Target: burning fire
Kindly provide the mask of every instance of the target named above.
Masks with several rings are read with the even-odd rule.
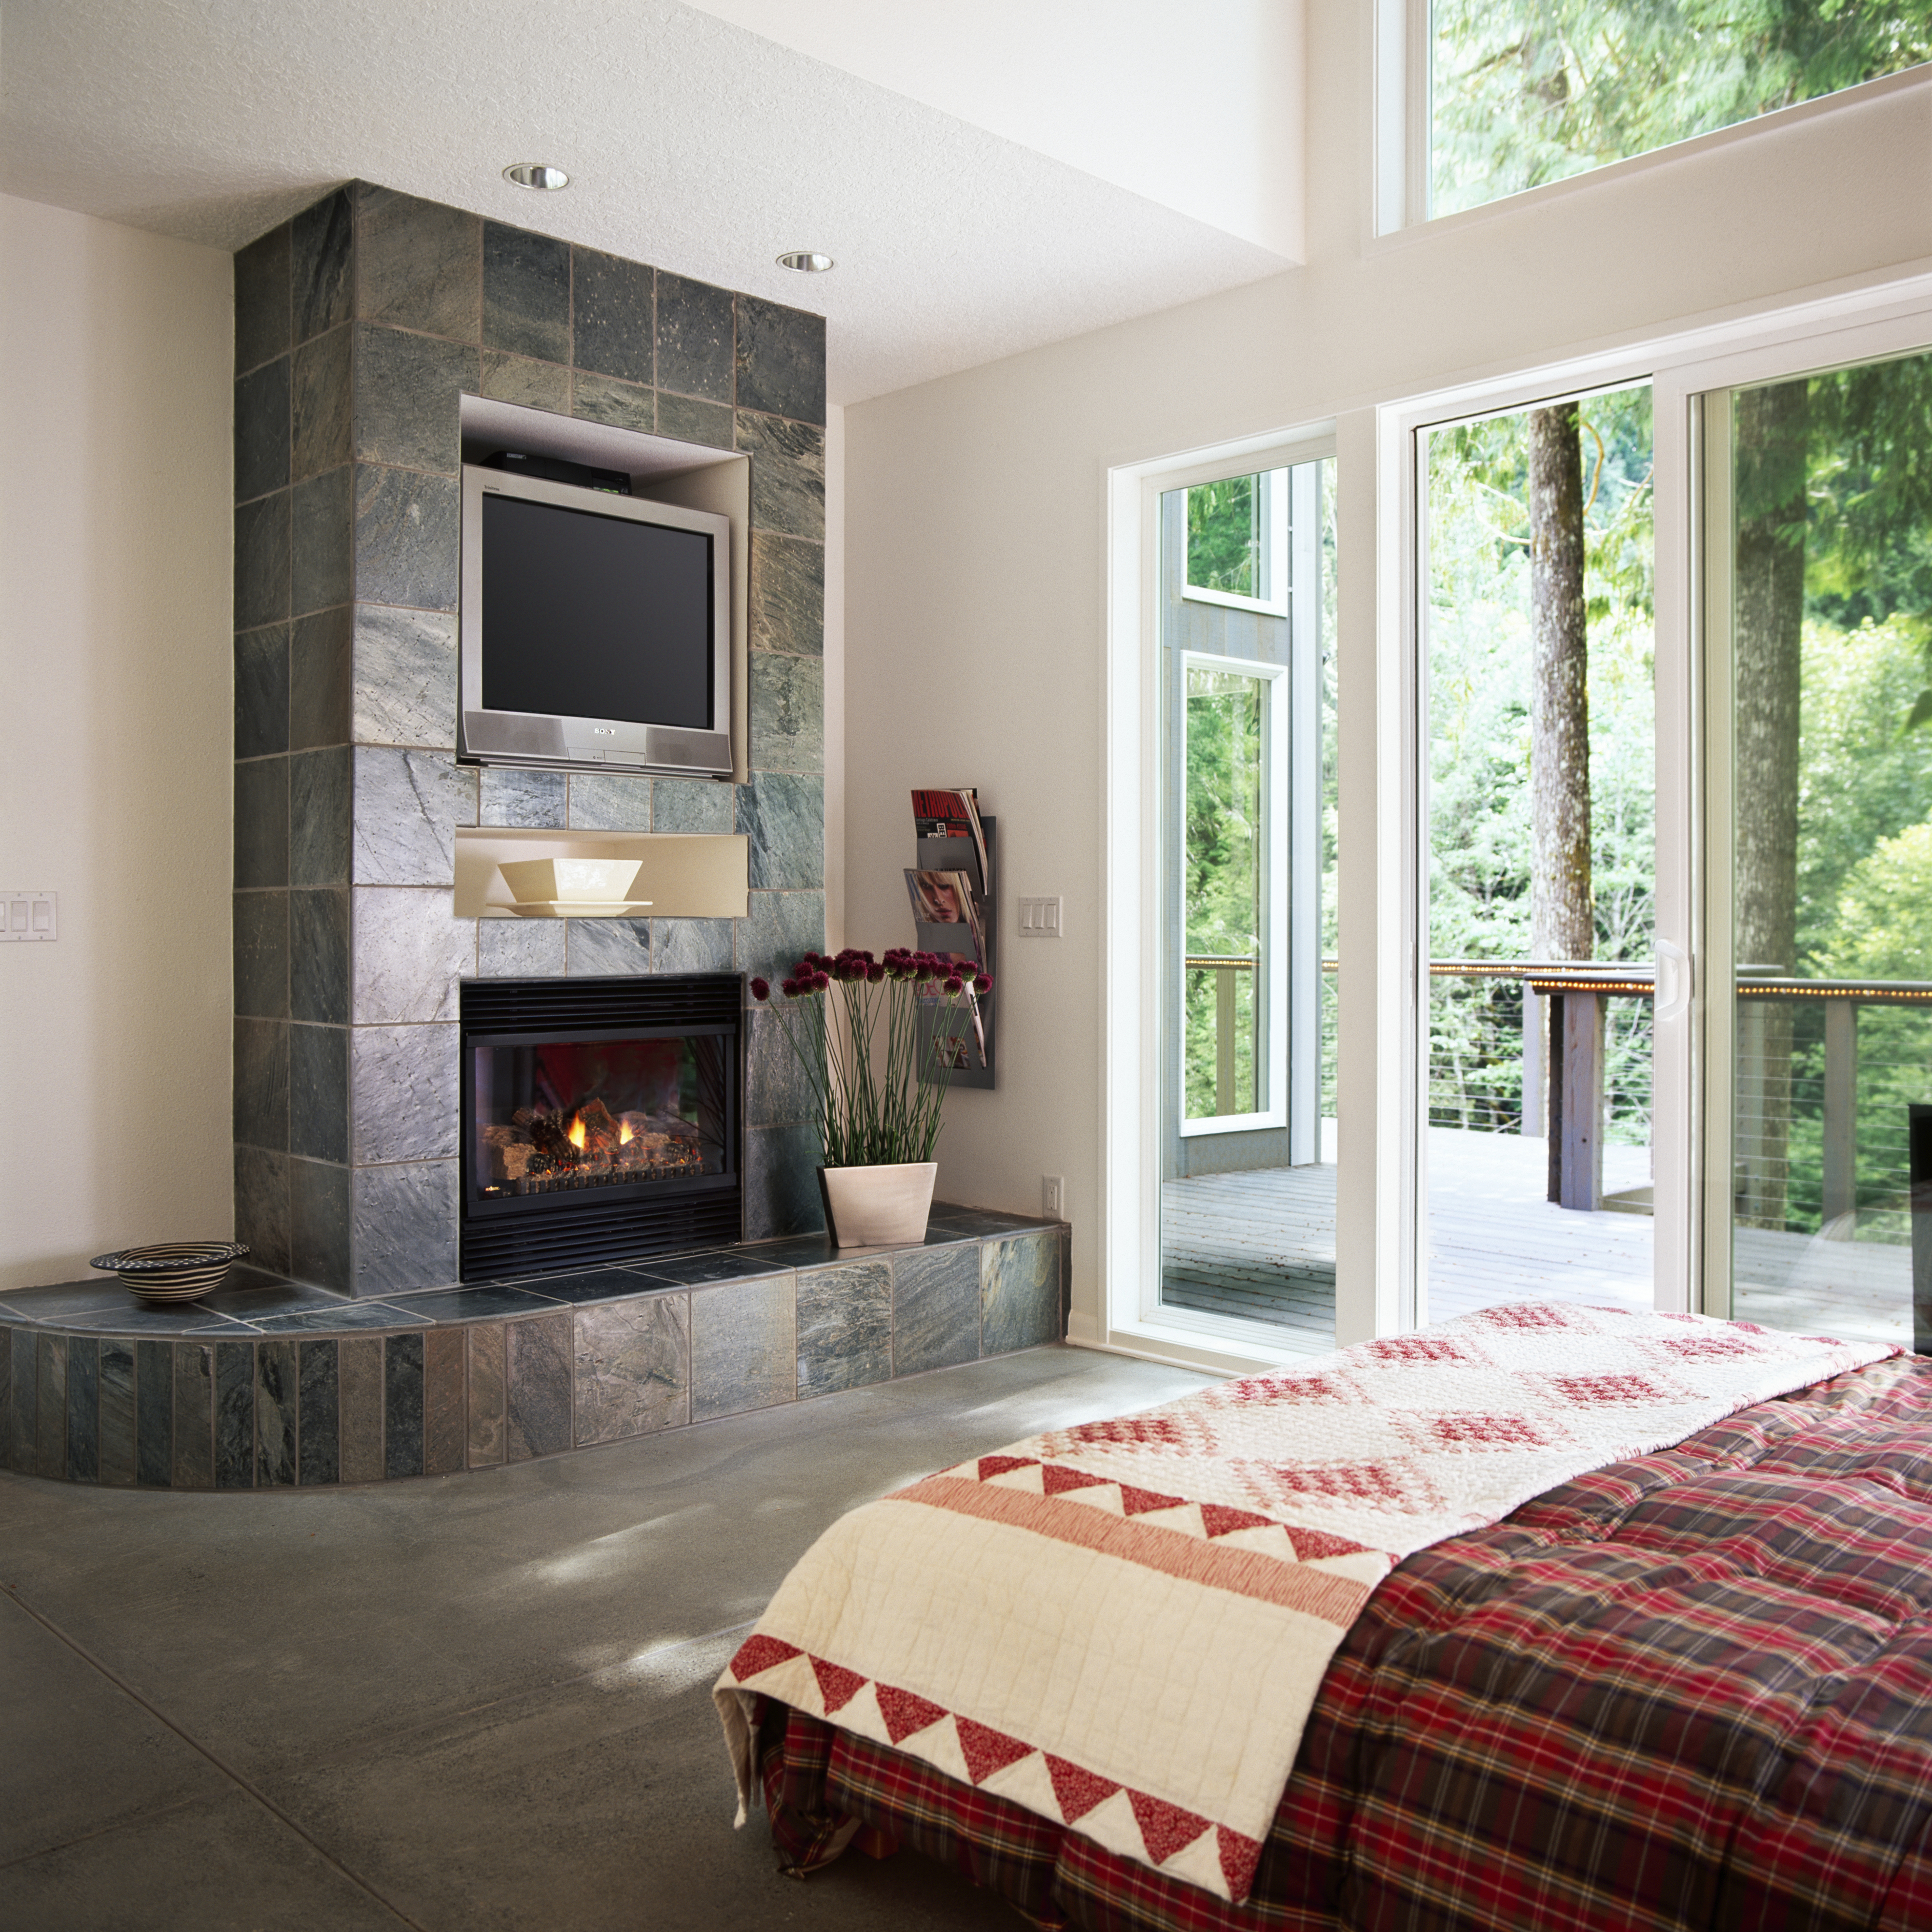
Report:
[[[580,1152],[586,1148],[587,1138],[586,1129],[580,1117],[574,1117],[567,1137],[571,1144]]]
[[[620,1118],[620,1124],[619,1144],[622,1146],[629,1144],[634,1138],[632,1128],[628,1119]]]

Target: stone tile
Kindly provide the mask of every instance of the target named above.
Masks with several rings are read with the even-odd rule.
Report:
[[[353,454],[358,463],[389,464],[454,476],[460,466],[459,398],[479,386],[478,351],[473,346],[364,323],[357,329]]]
[[[99,1342],[92,1336],[72,1336],[66,1341],[66,1442],[64,1473],[68,1480],[94,1483],[99,1476]]]
[[[571,373],[567,367],[485,348],[481,356],[480,394],[485,397],[567,416],[570,412]]]
[[[339,886],[347,883],[350,866],[351,752],[344,746],[291,754],[289,761],[289,883],[298,887]]]
[[[349,320],[352,311],[354,255],[351,198],[346,188],[337,190],[295,217],[291,225],[291,278],[294,342],[302,343]]]
[[[356,1298],[328,1309],[314,1309],[292,1314],[266,1316],[251,1324],[252,1330],[262,1336],[316,1334],[326,1335],[346,1330],[390,1330],[426,1327],[422,1318],[410,1316],[400,1305],[375,1298]]]
[[[890,1377],[891,1262],[880,1258],[798,1271],[796,1392],[802,1397],[872,1384]]]
[[[749,653],[751,765],[760,771],[822,772],[824,767],[823,668],[819,660],[757,651]]]
[[[290,628],[288,667],[289,704],[288,736],[292,749],[307,749],[346,744],[350,736],[352,613],[345,604],[298,619]]]
[[[820,316],[741,294],[737,298],[736,343],[736,401],[740,410],[761,411],[808,423],[822,424],[826,421],[826,321]]]
[[[243,632],[284,621],[290,614],[290,494],[284,490],[238,506],[234,514],[233,558],[234,626]]]
[[[337,470],[351,461],[352,407],[352,326],[345,324],[303,345],[293,356],[291,416],[292,471],[295,478],[307,478]]]
[[[98,1480],[104,1485],[130,1487],[136,1481],[135,1341],[110,1338],[102,1340],[99,1346]]]
[[[67,1337],[41,1334],[34,1336],[37,1358],[38,1401],[34,1472],[51,1479],[64,1479],[67,1450]]]
[[[482,304],[481,266],[482,221],[478,216],[443,205],[398,194],[364,208],[358,234],[358,313],[362,320],[473,344],[478,340]]]
[[[656,382],[658,388],[728,405],[734,400],[734,300],[732,292],[660,271],[656,280]]]
[[[1048,1232],[986,1240],[982,1246],[982,1352],[992,1355],[1061,1339],[1063,1330],[1060,1281],[1061,1239],[1058,1233]]]
[[[235,639],[234,756],[248,760],[287,750],[289,693],[288,626],[279,624],[236,634]]]
[[[288,762],[284,758],[269,758],[238,764],[234,770],[234,885],[238,890],[284,886],[288,883]]]
[[[458,1162],[452,1158],[358,1168],[352,1175],[352,1228],[357,1294],[362,1296],[448,1283],[457,1277]],[[454,1138],[453,1111],[448,1128]]]
[[[354,608],[352,638],[352,733],[358,745],[415,746],[454,750],[458,693],[458,620],[452,614],[359,604]]]
[[[346,1166],[294,1157],[290,1161],[290,1270],[304,1282],[347,1293],[353,1286],[350,1238],[350,1172]],[[296,1029],[300,1031],[340,1033],[340,1029]]]
[[[478,922],[477,969],[478,976],[519,978],[558,976],[565,972],[567,921],[521,919],[484,919]]]
[[[262,1341],[255,1348],[254,1413],[256,1485],[265,1487],[293,1485],[296,1480],[296,1444],[298,1397],[297,1346],[292,1340]]]
[[[584,1308],[574,1315],[575,1442],[578,1446],[622,1438],[681,1424],[689,1420],[689,1310],[685,1294],[673,1291],[639,1300]]]
[[[452,1024],[355,1027],[351,1035],[352,1160],[359,1167],[377,1163],[445,1160],[456,1155],[458,1103],[457,1028]],[[454,1270],[425,1280],[369,1283],[364,1276],[364,1216],[359,1184],[356,1221],[359,1292],[375,1292],[377,1286],[429,1286],[454,1278]]]
[[[652,779],[631,774],[577,772],[568,776],[568,823],[572,829],[648,832],[651,828]]]
[[[285,1019],[289,1012],[290,930],[288,896],[285,891],[239,892],[232,896],[232,957],[234,1011],[238,1016]]]
[[[507,1384],[506,1436],[508,1460],[514,1462],[566,1450],[572,1444],[572,1387],[574,1357],[573,1316],[567,1312],[506,1323]]]
[[[1038,1216],[1024,1216],[1001,1210],[972,1208],[958,1204],[934,1201],[929,1216],[930,1226],[974,1237],[998,1236],[1042,1228],[1051,1228],[1058,1225]]]
[[[67,1326],[74,1332],[135,1339],[187,1334],[238,1339],[250,1332],[249,1324],[210,1312],[197,1303],[153,1306],[130,1299],[119,1309],[98,1310],[74,1318]]]
[[[466,1340],[463,1330],[431,1329],[423,1335],[424,1469],[430,1475],[454,1474],[466,1466],[466,1431],[465,1408]]]
[[[824,794],[823,778],[818,775],[758,771],[736,792],[737,831],[748,836],[749,883],[754,889],[818,889],[824,884]]]
[[[815,1121],[816,1105],[811,1080],[787,1036],[783,1020],[771,1008],[754,1008],[747,1016],[750,1024],[746,1054],[747,1085],[746,1117],[748,1125],[758,1126]]]
[[[302,1023],[289,1028],[289,1148],[291,1153],[311,1160],[346,1163],[347,1158],[347,1028]],[[312,1279],[308,1270],[298,1264],[292,1271],[301,1278]]]
[[[208,1490],[215,1486],[212,1442],[215,1355],[212,1343],[179,1340],[172,1344],[173,1374],[171,1486],[178,1490]]]
[[[796,1278],[788,1273],[698,1288],[691,1295],[691,1419],[694,1422],[788,1402],[796,1398]]]
[[[657,434],[676,440],[727,450],[736,448],[735,412],[724,405],[660,392],[657,399]]]
[[[486,349],[505,350],[547,364],[566,364],[570,361],[571,267],[569,245],[561,240],[486,220],[483,227],[482,254],[482,340]]]
[[[572,376],[571,413],[574,417],[648,434],[655,433],[656,419],[655,392],[647,387],[580,370]]]
[[[384,1468],[382,1343],[378,1337],[357,1336],[338,1342],[339,1480],[344,1484],[365,1484],[382,1480]]]
[[[733,787],[719,782],[660,778],[652,781],[651,828],[654,832],[704,834],[729,833],[735,830],[735,794]]]
[[[142,1338],[134,1342],[136,1375],[136,1480],[141,1486],[170,1487],[172,1475],[174,1350],[172,1344],[163,1340]]]
[[[315,1286],[274,1276],[244,1264],[232,1270],[226,1283],[202,1298],[200,1306],[227,1317],[252,1322],[269,1316],[298,1311],[338,1309],[346,1306],[341,1294]]]
[[[445,1288],[395,1295],[395,1304],[436,1324],[466,1322],[484,1318],[539,1313],[556,1307],[556,1301],[530,1289],[499,1282],[471,1287]]]
[[[653,270],[646,266],[579,246],[574,249],[572,279],[574,366],[637,383],[653,384]]]
[[[296,483],[292,490],[290,614],[298,616],[348,602],[355,593],[352,560],[352,469],[346,464]]]
[[[353,894],[352,1017],[358,1024],[456,1019],[459,978],[475,974],[478,922],[452,916],[448,889],[358,886]]]
[[[233,1022],[233,1129],[236,1141],[247,1145],[285,1150],[287,1143],[288,1096],[288,1028],[282,1022],[237,1017]]]
[[[751,976],[763,976],[776,986],[806,951],[824,950],[824,894],[819,892],[754,891],[749,895],[749,914],[740,937],[739,969]]]
[[[624,920],[592,918],[568,920],[566,974],[572,977],[639,974],[651,972],[650,936],[652,922],[645,919]]]
[[[298,1345],[299,1456],[298,1479],[302,1486],[334,1484],[340,1480],[340,1398],[338,1340],[327,1337],[300,1340]]]
[[[821,1156],[816,1128],[802,1124],[748,1129],[745,1136],[745,1227],[747,1240],[753,1241],[823,1229],[824,1216],[815,1169]]]
[[[653,1283],[641,1282],[638,1274],[623,1269],[612,1268],[568,1274],[556,1274],[518,1278],[512,1286],[554,1302],[573,1306],[633,1295]]]
[[[898,1376],[975,1360],[980,1353],[981,1258],[976,1244],[962,1242],[897,1252],[892,1257],[893,1372]]]
[[[735,922],[728,920],[693,919],[675,920],[651,920],[652,970],[658,974],[730,971],[733,968]]]
[[[237,1342],[220,1341],[214,1345],[214,1418],[213,1450],[214,1486],[218,1489],[246,1489],[255,1486],[254,1427],[255,1342],[251,1340]]]
[[[253,1259],[279,1272],[286,1269],[289,1255],[289,1181],[286,1153],[242,1144],[234,1150],[236,1238],[248,1246]]]
[[[824,620],[824,546],[800,538],[755,531],[753,534],[750,593],[750,642],[752,649],[796,656],[823,656]]]
[[[38,1417],[38,1342],[31,1329],[8,1325],[5,1328],[5,1388],[0,1394],[0,1465],[19,1473],[32,1473],[35,1466]]]
[[[289,894],[290,1016],[298,1022],[342,1026],[349,1022],[349,892],[339,888],[297,890]]]
[[[233,472],[235,499],[239,503],[285,488],[290,480],[290,367],[288,358],[281,356],[237,379],[233,388]]]
[[[456,478],[360,464],[355,470],[355,586],[358,602],[452,613],[458,609],[460,519],[460,488]]]
[[[505,1462],[506,1454],[506,1368],[505,1326],[500,1322],[482,1322],[465,1328],[468,1385],[466,1461],[469,1467],[493,1466]]]
[[[236,252],[235,258],[236,368],[244,372],[287,350],[290,344],[290,228],[285,222]]]
[[[791,1263],[773,1259],[764,1247],[735,1246],[700,1250],[686,1256],[649,1258],[626,1264],[625,1270],[651,1286],[668,1282],[688,1286],[709,1286],[790,1274]],[[824,1253],[815,1252],[808,1258],[815,1262],[826,1258]]]
[[[752,518],[754,529],[822,542],[824,536],[825,459],[824,431],[810,426],[740,410],[736,418],[736,446],[752,458]]]
[[[489,766],[480,772],[477,822],[482,825],[511,827],[562,828],[567,822],[567,773]]]
[[[454,827],[475,825],[478,820],[478,772],[457,765],[452,752],[358,745],[354,751],[354,815],[353,878],[356,885],[434,886],[448,892],[454,882]]]
[[[424,1338],[421,1334],[400,1334],[387,1336],[383,1342],[384,1423],[384,1477],[388,1480],[423,1474],[424,1472]]]

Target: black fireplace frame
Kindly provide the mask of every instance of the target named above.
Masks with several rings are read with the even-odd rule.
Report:
[[[459,1279],[472,1282],[595,1267],[743,1239],[744,1137],[747,1036],[743,976],[731,973],[530,980],[465,979],[460,982]],[[472,1184],[474,1048],[538,1041],[686,1036],[694,1032],[728,1035],[724,1135],[727,1172],[483,1201]]]

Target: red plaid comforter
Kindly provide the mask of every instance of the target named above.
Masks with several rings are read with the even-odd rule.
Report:
[[[1044,1927],[1392,1932],[1721,1928],[1735,1932],[1912,1932],[1932,1927],[1932,1359],[1903,1358],[1740,1412],[1666,1451],[1613,1465],[1553,1489],[1492,1528],[1452,1538],[1409,1557],[1371,1599],[1330,1664],[1246,1905],[1234,1907],[884,1746],[770,1703],[760,1722],[760,1774],[782,1862],[802,1870],[838,1854],[860,1825],[961,1866]]]

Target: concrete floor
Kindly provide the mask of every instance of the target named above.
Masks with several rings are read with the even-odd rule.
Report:
[[[996,1899],[909,1851],[882,1864],[850,1858],[801,1885],[778,1877],[761,1813],[734,1833],[732,1789],[709,1687],[790,1564],[838,1514],[891,1487],[1034,1431],[1169,1400],[1204,1378],[1148,1364],[1055,1346],[508,1469],[336,1492],[169,1495],[81,1489],[0,1474],[0,1923],[8,1931],[362,1932],[362,1928],[602,1932],[602,1928],[1007,1928],[1021,1922]]]

